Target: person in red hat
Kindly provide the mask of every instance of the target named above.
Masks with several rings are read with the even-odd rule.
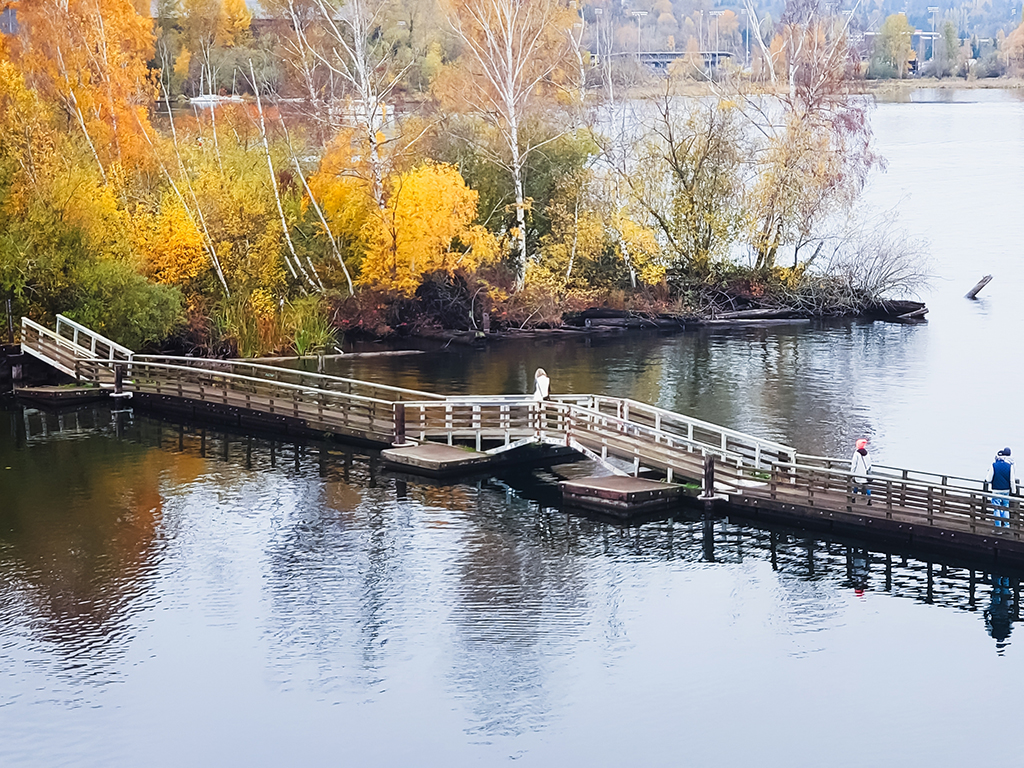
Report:
[[[855,450],[851,461],[850,472],[853,477],[853,494],[862,493],[867,497],[867,504],[871,506],[871,490],[868,484],[872,467],[872,463],[867,448],[868,440],[863,438],[856,441]]]

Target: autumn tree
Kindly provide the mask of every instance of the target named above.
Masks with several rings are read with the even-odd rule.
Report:
[[[774,268],[780,248],[793,246],[795,268],[799,262],[801,250],[814,239],[816,227],[832,214],[853,206],[871,170],[879,161],[870,146],[871,134],[863,101],[852,98],[850,71],[857,65],[847,43],[847,23],[821,12],[817,0],[791,2],[781,21],[782,29],[771,45],[775,74],[789,86],[781,97],[775,92],[746,94],[743,98],[743,112],[752,123],[758,140],[751,161],[755,182],[747,189],[744,201],[750,239],[758,269]]]
[[[40,166],[51,164],[53,159],[53,146],[55,139],[47,120],[49,111],[36,92],[28,87],[23,74],[7,56],[3,39],[0,37],[0,200],[7,197],[6,192],[16,185],[33,186],[39,183],[41,174],[45,172]]]
[[[560,297],[570,295],[599,303],[610,291],[635,288],[636,277],[647,286],[659,285],[665,277],[665,268],[669,262],[654,230],[637,224],[626,210],[616,210],[615,197],[607,189],[607,178],[588,168],[568,174],[562,178],[547,211],[552,223],[549,232],[540,238],[539,258],[529,264],[527,270],[527,284],[551,291]]]
[[[1024,23],[1020,23],[1006,38],[1003,45],[1003,52],[1006,57],[1009,64],[1018,74],[1024,72]]]
[[[458,71],[454,73],[445,90],[449,102],[471,112],[491,124],[499,135],[503,150],[502,155],[495,158],[512,178],[516,226],[512,231],[519,250],[516,256],[516,283],[521,288],[530,256],[527,244],[527,211],[529,203],[525,193],[524,174],[529,157],[551,141],[552,136],[536,141],[525,141],[524,128],[528,116],[538,108],[549,78],[563,65],[571,49],[571,29],[578,16],[569,4],[560,0],[441,0],[451,25],[462,45]]]
[[[150,153],[144,135],[148,128],[148,109],[156,94],[155,82],[147,64],[152,57],[154,40],[152,20],[139,14],[130,0],[37,0],[17,5],[20,21],[21,64],[32,86],[47,99],[60,104],[72,123],[78,126],[93,155],[100,174],[106,181],[109,165],[116,161],[127,166],[146,163]]]
[[[217,55],[219,51],[240,45],[248,32],[251,22],[251,14],[244,0],[177,0],[184,45],[187,52],[184,62],[186,68],[190,59],[197,57],[200,65],[199,92],[216,94],[221,80]]]
[[[295,109],[304,110],[304,118],[315,127],[316,134],[321,144],[326,144],[338,128],[333,102],[338,94],[333,73],[322,59],[329,49],[330,30],[323,21],[319,0],[264,0],[262,5],[270,14],[285,22],[277,26],[277,51],[291,76],[281,95],[302,97],[302,102],[295,105]]]
[[[205,249],[202,235],[188,211],[174,197],[168,197],[153,220],[150,231],[141,233],[140,249],[144,259],[144,269],[160,283],[179,286],[190,286],[198,278],[209,270],[210,266]]]
[[[882,24],[875,42],[872,64],[877,75],[902,78],[906,75],[908,63],[913,52],[912,39],[914,29],[903,12],[887,16]]]
[[[735,104],[713,100],[692,100],[673,94],[670,81],[665,94],[647,104],[644,121],[648,131],[636,142],[634,152],[621,154],[622,160],[616,171],[630,194],[631,219],[655,230],[668,261],[675,270],[706,276],[714,260],[726,255],[739,229],[741,192],[742,144],[741,114]]]
[[[367,159],[358,152],[354,139],[354,129],[340,131],[328,146],[321,159],[319,167],[309,180],[311,195],[316,198],[327,220],[340,258],[357,267],[361,264],[366,252],[364,233],[370,219],[381,214],[373,199],[366,167]]]
[[[321,14],[321,21],[326,32],[323,48],[313,46],[309,38],[305,39],[311,53],[347,85],[353,98],[351,103],[352,115],[360,131],[355,140],[366,149],[372,198],[382,213],[387,207],[384,184],[388,171],[383,147],[386,142],[383,129],[392,121],[389,101],[401,83],[408,67],[397,61],[394,50],[379,33],[379,26],[388,6],[387,0],[352,0],[343,4],[337,0],[316,0]]]
[[[367,252],[360,279],[363,283],[411,295],[420,284],[425,274],[442,270],[451,272],[458,268],[472,270],[482,261],[492,258],[498,253],[496,241],[483,227],[474,224],[477,214],[477,194],[468,188],[456,169],[452,166],[428,163],[391,179],[387,206],[384,217],[373,216],[367,219]]]

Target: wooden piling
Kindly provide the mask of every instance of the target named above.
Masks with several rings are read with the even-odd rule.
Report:
[[[703,498],[708,499],[714,497],[715,493],[714,487],[715,479],[715,459],[714,454],[706,454],[704,458],[703,483]]]
[[[405,404],[397,401],[394,405],[394,436],[393,445],[398,446],[406,445],[406,429]]]
[[[984,275],[981,279],[964,297],[968,299],[975,299],[980,291],[993,279],[993,275]]]

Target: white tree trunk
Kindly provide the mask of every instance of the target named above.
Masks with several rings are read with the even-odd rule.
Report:
[[[274,196],[282,227],[283,234],[292,257],[296,266],[308,285],[316,291],[318,287],[304,267],[300,258],[296,253],[285,214],[284,213],[268,141],[259,87],[256,81],[253,64],[250,59],[250,71],[260,119],[261,136],[269,172],[269,180]],[[285,259],[287,264],[287,255]]]

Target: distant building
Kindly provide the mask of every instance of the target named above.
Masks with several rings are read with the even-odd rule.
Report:
[[[676,60],[688,57],[688,53],[684,51],[645,51],[640,53],[634,52],[617,52],[610,55],[612,60],[638,60],[649,68],[656,70],[666,70],[670,64]],[[733,57],[732,52],[720,51],[702,51],[699,53],[706,68],[717,69],[719,65]],[[592,57],[592,61],[596,62],[596,57]]]
[[[17,34],[19,29],[14,8],[8,8],[0,12],[0,34],[9,35]]]

